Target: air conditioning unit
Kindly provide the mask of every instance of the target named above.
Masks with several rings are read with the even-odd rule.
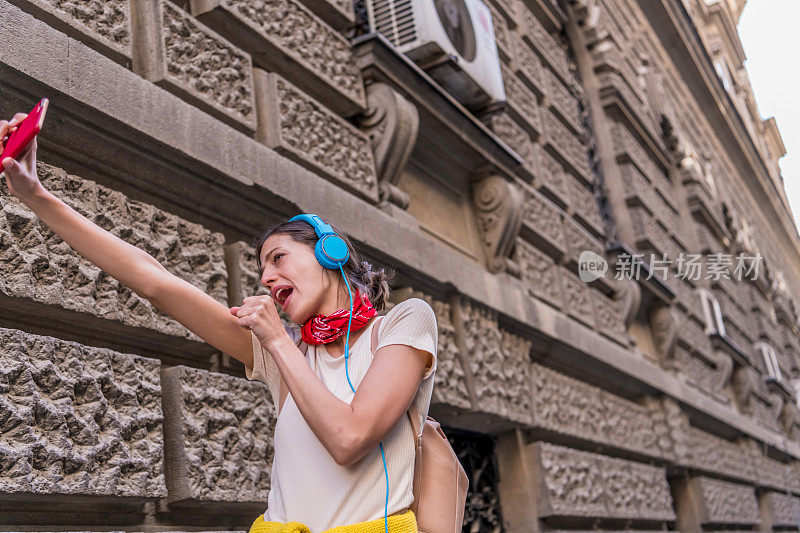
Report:
[[[492,22],[491,10],[480,0],[367,0],[366,4],[370,30],[381,34],[423,69],[458,101],[471,110],[480,110],[497,106],[506,99]]]

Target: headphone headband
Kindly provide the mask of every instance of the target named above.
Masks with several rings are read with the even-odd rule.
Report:
[[[343,266],[346,262],[349,256],[349,251],[346,242],[334,231],[332,227],[315,214],[308,213],[294,216],[289,221],[301,220],[306,222],[312,226],[318,238],[315,248],[315,256],[320,264],[324,267],[330,269],[337,269]]]
[[[297,215],[289,219],[289,221],[301,220],[306,222],[312,226],[318,238],[328,234],[335,234],[331,226],[323,221],[318,215],[309,213]]]

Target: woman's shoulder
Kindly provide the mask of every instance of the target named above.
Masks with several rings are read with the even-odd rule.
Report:
[[[429,303],[422,299],[417,297],[411,297],[396,304],[387,314],[400,312],[403,310],[414,310],[421,309],[425,311],[433,312],[433,310]]]
[[[383,323],[379,327],[381,336],[390,331],[404,331],[429,332],[435,336],[438,328],[435,313],[431,306],[426,301],[416,297],[412,297],[398,303],[391,309],[386,314],[383,319]]]

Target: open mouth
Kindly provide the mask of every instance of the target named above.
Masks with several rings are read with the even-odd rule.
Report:
[[[291,287],[284,286],[277,289],[273,294],[273,298],[284,308],[288,300],[293,290]]]

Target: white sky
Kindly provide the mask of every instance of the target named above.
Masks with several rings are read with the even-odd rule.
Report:
[[[761,118],[775,117],[780,132],[787,152],[780,162],[786,193],[793,213],[796,226],[800,227],[800,0],[748,0],[738,25],[740,37],[747,59],[745,63],[755,95]]]

